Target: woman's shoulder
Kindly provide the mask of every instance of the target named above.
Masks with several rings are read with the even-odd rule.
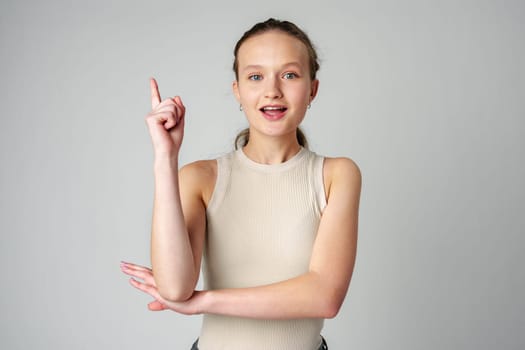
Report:
[[[199,178],[212,176],[216,175],[217,169],[217,159],[207,159],[205,160],[200,160],[194,161],[185,165],[180,169],[180,173],[188,176],[195,177],[199,177]]]
[[[347,157],[328,157],[324,157],[325,162],[324,169],[333,172],[347,171],[353,173],[360,173],[360,169],[356,162],[352,159]]]
[[[210,159],[208,160],[198,160],[184,165],[179,171],[179,180],[181,184],[181,187],[188,189],[195,194],[200,195],[205,204],[207,203],[213,191],[217,176],[217,159]]]
[[[361,184],[361,172],[359,167],[355,161],[347,157],[324,157],[323,176],[327,197],[329,197],[332,189],[336,187],[338,188],[350,186],[356,188],[356,187],[360,188]]]

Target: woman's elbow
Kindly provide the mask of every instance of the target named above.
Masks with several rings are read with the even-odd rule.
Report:
[[[317,284],[314,289],[313,299],[317,301],[315,313],[321,318],[330,319],[335,318],[338,314],[341,308],[345,298],[348,286],[337,283],[332,283],[328,280],[317,279]]]
[[[161,288],[159,286],[158,291],[159,294],[164,300],[168,301],[173,302],[182,302],[186,301],[192,297],[193,291],[174,288],[165,288],[167,287]]]
[[[328,291],[323,297],[321,305],[320,310],[322,314],[322,318],[329,319],[335,318],[338,314],[342,306],[344,299],[344,293],[336,289]]]
[[[340,310],[340,305],[331,305],[330,307],[325,310],[325,318],[327,319],[331,319],[335,318],[338,314]]]
[[[341,307],[342,302],[340,302],[337,300],[327,300],[322,307],[321,314],[322,312],[322,318],[329,319],[335,318],[339,312]]]

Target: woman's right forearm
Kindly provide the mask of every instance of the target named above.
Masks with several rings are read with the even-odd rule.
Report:
[[[155,282],[160,293],[166,300],[179,301],[188,299],[192,294],[197,281],[198,275],[196,271],[191,245],[187,228],[185,222],[180,197],[178,171],[178,157],[156,157],[154,165],[154,176],[155,182],[151,242],[151,261]]]

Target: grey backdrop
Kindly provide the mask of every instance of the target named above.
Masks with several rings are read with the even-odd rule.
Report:
[[[294,20],[308,32],[318,47],[322,62],[320,92],[303,124],[314,150],[322,154],[352,157],[361,167],[363,178],[358,257],[350,292],[337,319],[327,321],[324,333],[333,349],[523,349],[525,316],[524,231],[525,3],[521,1],[266,1],[254,4],[246,1],[191,2],[171,1],[2,1],[0,7],[0,141],[1,171],[0,220],[1,248],[0,349],[187,349],[198,333],[200,319],[168,312],[152,313],[145,308],[150,298],[131,288],[118,268],[121,259],[149,265],[149,230],[153,189],[152,150],[143,117],[149,110],[148,76],[157,76],[162,96],[181,94],[187,106],[187,128],[181,162],[213,157],[230,150],[234,134],[246,124],[231,92],[232,47],[245,29],[270,16]]]

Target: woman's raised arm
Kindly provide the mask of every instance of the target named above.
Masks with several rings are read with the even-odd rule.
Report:
[[[159,293],[164,299],[172,301],[182,301],[190,298],[198,281],[205,227],[205,209],[202,197],[201,183],[199,179],[201,165],[197,164],[188,165],[179,172],[178,156],[183,137],[184,129],[185,108],[179,96],[161,101],[157,83],[153,77],[150,82],[152,110],[146,117],[146,121],[152,141],[154,150],[154,178],[155,182],[151,240],[151,261],[154,280]],[[124,271],[127,264],[123,264]]]

